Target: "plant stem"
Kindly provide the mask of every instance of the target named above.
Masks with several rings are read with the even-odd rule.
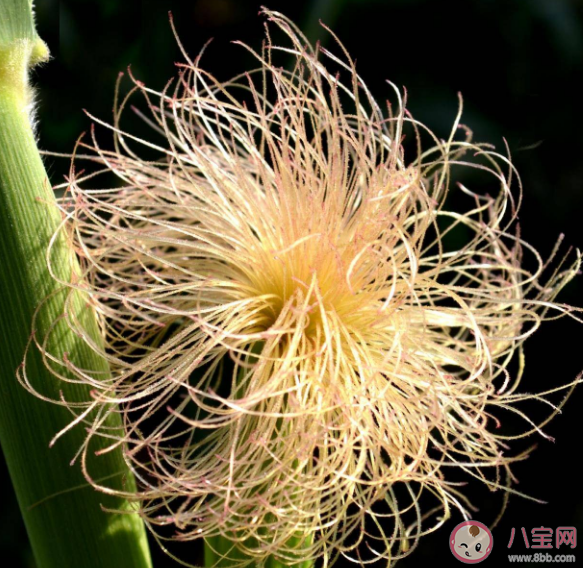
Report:
[[[236,550],[233,546],[233,542],[225,537],[218,536],[205,539],[204,552],[204,566],[208,568],[215,566],[222,568],[228,568],[239,565],[240,561],[249,560],[244,554]],[[313,568],[314,564],[311,560],[284,563],[273,556],[269,556],[262,564],[262,568]],[[298,536],[293,544],[297,544],[301,547],[303,542]],[[253,544],[258,545],[255,541]]]
[[[211,568],[216,566],[220,568],[229,568],[239,565],[241,561],[248,561],[249,559],[234,543],[238,538],[232,540],[225,536],[216,536],[204,539],[204,567]],[[285,563],[272,555],[268,556],[261,564],[263,568],[313,568],[314,562],[310,560],[300,561],[292,561],[293,555],[289,553],[289,549],[294,550],[300,553],[302,549],[311,543],[311,536],[298,534],[286,543],[288,551]],[[263,351],[264,342],[256,342],[252,349],[252,353],[259,355]],[[245,543],[246,547],[257,548],[261,545],[255,538],[250,538]],[[248,361],[249,366],[254,364],[258,359],[252,357]],[[242,380],[245,371],[241,368],[241,373],[237,380]],[[269,529],[263,529],[264,535],[269,536]],[[281,422],[278,426],[282,428]]]
[[[78,466],[68,465],[84,441],[86,432],[78,426],[69,432],[50,450],[49,440],[72,420],[72,414],[64,407],[35,399],[16,381],[16,374],[30,337],[33,313],[43,300],[52,294],[37,317],[34,333],[42,338],[63,311],[64,294],[48,273],[45,256],[48,244],[61,219],[34,138],[29,115],[32,96],[28,80],[28,68],[49,55],[46,47],[36,34],[30,0],[3,0],[0,12],[0,385],[0,440],[32,546],[38,568],[149,568],[151,564],[143,522],[124,500],[97,492],[88,485]],[[27,373],[47,397],[58,400],[60,396],[73,401],[90,400],[89,388],[81,385],[59,381],[47,370],[38,351],[30,348],[26,363]],[[107,364],[96,356],[82,339],[69,332],[64,324],[56,328],[48,347],[53,353],[69,353],[79,367],[107,372]],[[89,459],[94,478],[107,479],[110,487],[131,491],[135,484],[119,450]],[[74,256],[63,240],[58,243],[52,260],[59,277],[66,281],[76,270]],[[93,313],[79,295],[70,308],[82,315],[88,334],[99,343],[99,334]],[[102,508],[128,511],[124,514],[105,513]],[[119,429],[120,423],[111,418],[108,426]],[[91,455],[100,447],[96,441],[91,447]]]

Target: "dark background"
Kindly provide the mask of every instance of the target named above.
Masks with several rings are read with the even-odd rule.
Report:
[[[465,104],[464,123],[472,128],[476,140],[494,143],[502,151],[505,136],[524,184],[524,203],[520,217],[523,238],[545,255],[563,231],[568,245],[583,247],[583,108],[580,89],[574,83],[583,70],[583,0],[322,0],[287,2],[273,0],[268,7],[286,13],[311,37],[331,46],[330,37],[317,26],[320,17],[335,30],[357,62],[358,71],[379,101],[391,95],[385,79],[408,88],[411,114],[445,137],[457,111],[457,92],[462,91]],[[109,121],[117,73],[131,63],[134,74],[153,88],[161,88],[175,72],[174,62],[181,59],[168,23],[167,10],[172,9],[180,37],[190,54],[196,54],[209,37],[215,38],[204,59],[204,67],[222,79],[255,66],[244,50],[228,42],[237,38],[259,49],[263,34],[258,2],[235,0],[194,0],[187,2],[152,0],[36,0],[39,32],[51,49],[53,60],[35,73],[38,90],[38,132],[41,148],[58,152],[70,152],[78,135],[90,125],[81,108]],[[583,486],[581,482],[581,450],[583,385],[544,432],[556,438],[555,444],[536,436],[528,441],[539,445],[530,458],[512,468],[519,481],[516,489],[547,502],[546,506],[512,496],[504,519],[494,531],[495,547],[489,565],[506,565],[507,552],[525,552],[519,528],[575,526],[583,539]],[[534,393],[573,380],[582,369],[583,327],[567,319],[545,324],[526,344],[526,370],[521,389]],[[2,492],[0,506],[0,560],[12,557],[11,568],[35,566],[3,462],[0,468]],[[418,549],[398,566],[457,565],[448,548],[448,536],[462,516],[456,514],[441,530],[423,539]],[[479,508],[474,517],[488,525],[495,516],[500,497],[472,485],[467,490]],[[563,290],[560,301],[583,305],[583,276]],[[61,182],[68,167],[67,159],[45,159],[53,183]],[[187,561],[199,563],[198,548],[186,544],[174,550]],[[152,544],[156,568],[178,567]],[[532,405],[529,412],[535,420],[546,415],[542,405]],[[518,531],[512,551],[506,549],[512,526]],[[562,553],[575,553],[583,566],[583,552],[561,549]],[[518,451],[526,446],[519,443],[512,447]]]

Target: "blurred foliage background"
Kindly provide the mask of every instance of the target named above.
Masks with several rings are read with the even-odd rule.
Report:
[[[493,143],[502,151],[505,137],[524,184],[524,202],[520,217],[523,238],[547,256],[560,233],[566,233],[565,244],[583,248],[583,107],[577,81],[583,70],[583,0],[319,0],[288,2],[273,0],[267,6],[291,17],[311,37],[332,48],[332,38],[318,26],[319,18],[333,28],[357,62],[357,69],[379,101],[392,95],[386,79],[407,88],[411,113],[441,136],[446,136],[457,111],[457,92],[463,93],[465,108],[463,122],[473,130],[476,140]],[[78,136],[91,124],[82,109],[110,121],[116,76],[131,64],[134,75],[159,90],[175,72],[174,63],[182,60],[168,22],[168,10],[172,10],[182,42],[189,53],[194,55],[210,37],[214,38],[202,65],[223,80],[255,65],[247,51],[228,43],[237,38],[259,49],[263,35],[262,20],[258,15],[260,3],[247,0],[191,0],[187,2],[152,0],[36,0],[39,32],[52,51],[52,60],[36,73],[38,134],[41,148],[56,152],[70,152]],[[519,528],[575,526],[583,539],[583,486],[580,480],[583,386],[579,387],[545,432],[557,439],[554,444],[539,436],[512,446],[512,454],[535,443],[539,446],[529,459],[514,465],[518,490],[548,503],[541,505],[513,495],[502,522],[494,530],[495,547],[490,564],[504,562],[507,552],[525,553]],[[526,344],[526,371],[521,390],[534,393],[573,380],[582,368],[583,327],[567,319],[545,324]],[[1,464],[0,559],[10,558],[11,568],[32,568],[34,563],[4,464]],[[417,551],[399,564],[403,568],[452,561],[447,543],[451,529],[463,519],[458,513],[441,530],[423,539]],[[473,517],[489,525],[496,516],[502,498],[470,483],[469,491],[478,510]],[[576,279],[559,297],[566,303],[583,305],[583,277]],[[68,169],[68,160],[49,157],[45,160],[53,183],[60,183]],[[200,546],[186,544],[172,548],[183,559],[200,564]],[[152,544],[156,568],[170,568],[180,566]],[[542,419],[549,410],[538,404],[528,409],[533,419]],[[512,526],[518,533],[511,551],[507,549]],[[48,441],[53,433],[43,432]]]

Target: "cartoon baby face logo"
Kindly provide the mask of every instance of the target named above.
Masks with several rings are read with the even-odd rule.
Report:
[[[493,547],[493,538],[489,529],[483,524],[477,521],[472,520],[459,523],[452,532],[450,538],[450,548],[454,556],[462,562],[469,564],[479,563],[489,556]]]

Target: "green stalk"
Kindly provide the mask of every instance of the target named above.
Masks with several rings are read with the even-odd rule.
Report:
[[[230,568],[239,565],[241,561],[246,561],[250,559],[234,545],[234,540],[240,540],[236,538],[232,540],[224,536],[217,536],[204,539],[204,567],[209,568],[216,566],[220,568]],[[293,554],[288,553],[286,563],[280,560],[274,555],[268,556],[262,564],[262,568],[314,568],[314,561],[293,561]],[[286,549],[300,551],[312,542],[311,537],[299,533],[288,541]],[[258,342],[253,345],[252,353],[260,355],[265,342]],[[259,548],[259,542],[254,538],[250,538],[244,544],[249,548]],[[249,366],[258,360],[252,356],[248,361]],[[269,537],[269,528],[264,528],[262,533]],[[281,420],[277,427],[282,428]],[[242,379],[241,374],[237,379]]]
[[[237,551],[233,546],[233,542],[226,538],[221,536],[205,539],[204,552],[204,566],[208,568],[215,566],[222,568],[229,568],[239,565],[238,561],[250,560],[244,554]],[[291,561],[286,564],[278,560],[273,556],[269,556],[262,565],[262,568],[313,568],[314,564],[312,561],[301,561],[295,562]],[[293,542],[287,542],[292,547],[300,547],[305,544],[304,539],[295,537]],[[255,546],[258,545],[254,540],[245,544]],[[230,559],[225,560],[224,556]]]
[[[22,360],[31,332],[33,312],[49,294],[53,294],[41,311],[35,325],[35,336],[43,337],[63,309],[64,295],[48,273],[45,256],[48,244],[60,221],[53,194],[37,149],[29,117],[29,107],[32,97],[28,81],[28,68],[49,56],[47,48],[35,33],[31,0],[1,0],[0,13],[0,440],[30,539],[38,568],[149,568],[151,564],[143,523],[124,500],[96,492],[87,484],[78,465],[68,465],[84,441],[87,432],[81,427],[73,428],[49,450],[49,440],[71,421],[72,416],[65,408],[39,400],[31,395],[17,382],[16,371]],[[46,396],[59,400],[60,392],[68,401],[90,400],[89,389],[83,385],[60,382],[45,367],[37,350],[31,349],[27,358],[27,373]],[[118,450],[95,458],[94,452],[100,449],[100,441],[90,447],[89,467],[94,479],[107,479],[107,484],[116,489],[133,490],[135,483]],[[64,352],[80,367],[108,373],[107,365],[63,325],[56,328],[48,349],[61,357]],[[58,241],[53,258],[55,271],[65,281],[76,269],[72,254],[64,241]],[[72,308],[81,318],[94,341],[100,341],[94,315],[79,295]],[[105,513],[103,508],[129,511],[125,514]],[[108,426],[118,429],[121,425],[112,418]]]

